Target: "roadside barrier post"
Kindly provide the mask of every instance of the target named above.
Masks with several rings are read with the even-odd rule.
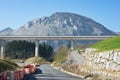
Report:
[[[2,73],[0,73],[0,80],[2,80]]]
[[[14,72],[12,70],[10,73],[9,80],[14,80]]]
[[[8,77],[8,73],[6,72],[3,73],[3,79],[5,80],[9,80],[7,79]]]

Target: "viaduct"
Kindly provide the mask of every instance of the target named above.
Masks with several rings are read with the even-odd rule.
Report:
[[[76,40],[104,40],[105,39],[115,37],[113,36],[0,36],[1,46],[1,52],[0,50],[1,59],[5,58],[4,57],[4,51],[5,41],[10,40],[31,40],[35,41],[35,56],[38,56],[39,46],[39,41],[42,40],[70,40],[71,42],[71,49],[73,49],[73,41]]]

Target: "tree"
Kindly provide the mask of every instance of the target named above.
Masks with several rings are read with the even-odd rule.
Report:
[[[26,41],[10,41],[12,42],[8,42],[5,49],[6,57],[8,57],[8,56],[12,58],[26,58],[33,57],[34,56],[35,48],[35,43]],[[39,45],[39,56],[43,57],[44,58],[48,61],[50,61],[52,59],[53,55],[53,48],[48,44],[44,42],[40,44]]]
[[[12,42],[8,42],[6,45],[5,49],[6,57],[8,57],[8,56],[12,58],[23,58],[30,57],[34,55],[34,50],[35,44],[31,42],[23,41],[10,41]]]
[[[44,42],[43,43],[39,45],[39,55],[44,58],[48,61],[50,61],[52,58],[54,54],[53,55],[54,51],[53,53],[53,48],[48,44]]]

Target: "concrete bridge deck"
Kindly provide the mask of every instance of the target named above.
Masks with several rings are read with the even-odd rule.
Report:
[[[115,37],[113,36],[0,36],[0,40],[104,40],[105,39]]]

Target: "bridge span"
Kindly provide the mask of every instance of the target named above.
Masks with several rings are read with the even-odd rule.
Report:
[[[105,39],[115,37],[113,36],[0,36],[0,41],[2,41],[1,48],[1,58],[4,58],[4,42],[7,40],[31,40],[35,41],[35,56],[38,56],[39,46],[39,41],[42,40],[71,40],[71,49],[73,49],[73,40],[104,40]]]
[[[0,40],[104,40],[105,39],[115,37],[113,36],[0,36]]]

